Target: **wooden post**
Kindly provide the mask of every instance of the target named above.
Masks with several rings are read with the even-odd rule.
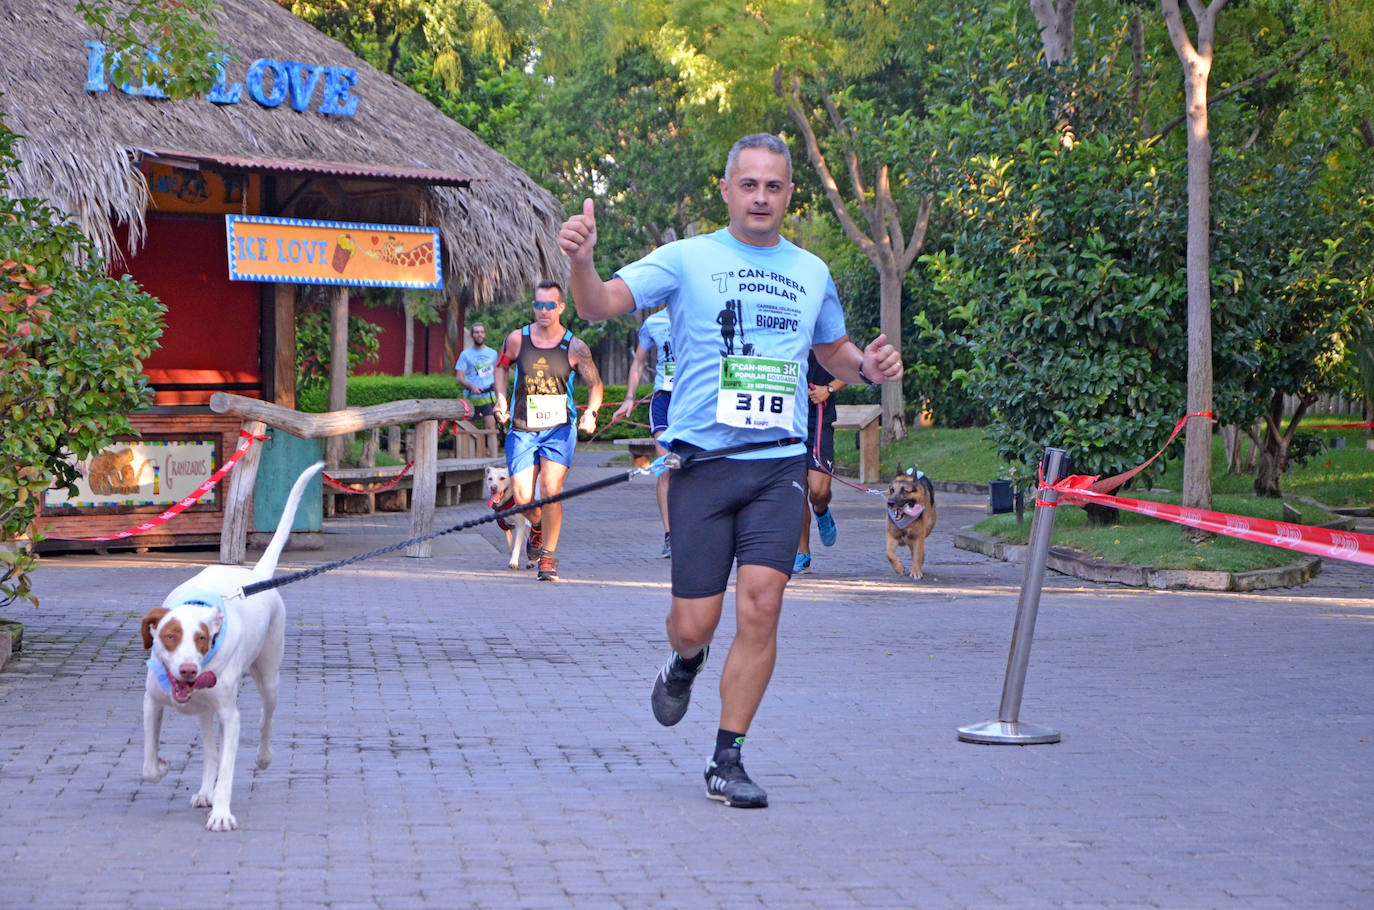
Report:
[[[275,390],[274,403],[292,409],[296,407],[296,379],[295,285],[278,283],[274,288],[274,319],[275,335],[274,368]]]
[[[879,482],[880,443],[880,429],[878,420],[874,420],[860,429],[860,482],[866,484],[873,484]]]
[[[411,492],[411,537],[421,537],[433,532],[437,475],[437,420],[430,419],[419,422],[416,426],[414,434],[415,443],[411,453],[415,464]],[[432,557],[432,541],[426,540],[411,545],[405,552],[406,556],[420,558]]]
[[[331,301],[331,340],[328,409],[332,411],[341,411],[346,408],[347,384],[349,301],[347,287],[340,287]],[[330,437],[326,444],[326,461],[328,468],[340,467],[346,444],[346,438]]]
[[[238,565],[244,561],[256,474],[260,462],[263,444],[255,441],[230,473],[228,489],[224,506],[224,516],[220,539],[220,562],[227,565]],[[254,435],[264,435],[266,424],[260,420],[246,420],[243,425],[243,430]]]

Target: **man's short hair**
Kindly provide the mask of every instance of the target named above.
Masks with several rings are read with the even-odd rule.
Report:
[[[788,182],[792,182],[792,163],[789,149],[786,143],[776,135],[768,133],[756,133],[741,138],[733,145],[728,154],[724,175],[724,179],[728,182],[734,170],[741,152],[746,149],[760,148],[782,156],[786,164]]]
[[[486,328],[483,322],[476,322],[471,325],[469,332],[475,331],[479,328],[485,330]]]
[[[536,287],[536,290],[552,289],[557,291],[559,300],[566,301],[566,296],[561,285],[555,281],[546,279],[539,282]]]

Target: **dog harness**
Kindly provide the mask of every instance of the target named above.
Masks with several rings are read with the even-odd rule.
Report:
[[[515,503],[513,491],[511,491],[505,500],[497,503],[497,496],[493,496],[488,502],[488,507],[495,512],[501,512],[513,507]],[[510,531],[513,526],[504,518],[499,516],[495,518],[497,526],[504,531]]]
[[[209,664],[228,635],[230,623],[230,615],[221,596],[209,590],[193,590],[184,594],[173,607],[184,605],[197,605],[215,608],[219,608],[224,618],[221,628],[212,640],[211,645],[204,658],[202,666]],[[168,696],[173,696],[173,685],[166,668],[155,656],[151,656],[146,660],[146,665]],[[192,689],[213,688],[217,682],[217,676],[208,670],[201,673],[193,683],[187,685]]]

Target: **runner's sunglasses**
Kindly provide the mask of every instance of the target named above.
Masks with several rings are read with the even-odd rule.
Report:
[[[551,310],[555,309],[560,305],[558,301],[547,301],[533,300],[533,306],[535,310]]]

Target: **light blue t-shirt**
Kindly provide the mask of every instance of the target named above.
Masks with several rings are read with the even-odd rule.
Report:
[[[819,258],[782,238],[774,247],[756,247],[741,242],[723,230],[666,244],[615,273],[626,283],[639,309],[667,300],[676,368],[668,428],[659,439],[664,443],[678,440],[707,449],[793,437],[805,440],[807,427],[806,362],[812,344],[833,342],[846,336],[844,317],[829,269]],[[805,454],[804,442],[791,446],[748,453],[736,457],[761,458]]]
[[[672,391],[675,375],[675,359],[671,336],[671,325],[668,311],[664,309],[651,314],[641,326],[638,333],[639,344],[642,348],[654,350],[656,355],[656,369],[653,387],[655,391]]]
[[[498,353],[488,346],[470,347],[462,352],[455,366],[455,372],[462,371],[466,379],[484,391],[491,390],[494,384],[494,368]],[[464,387],[461,392],[466,396],[475,394]]]

